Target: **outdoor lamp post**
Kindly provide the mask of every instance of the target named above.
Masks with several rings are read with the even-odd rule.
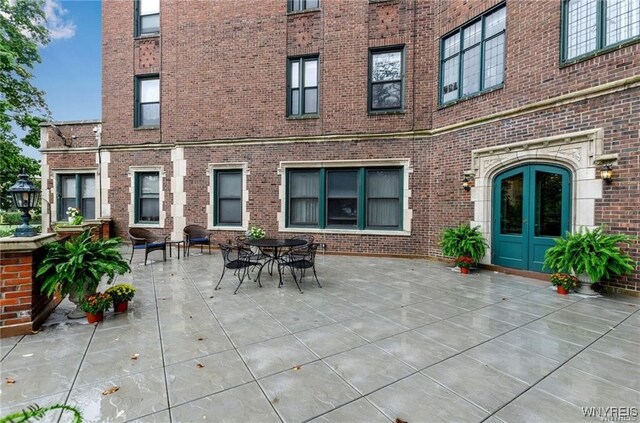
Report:
[[[39,195],[39,189],[34,186],[24,168],[23,168],[18,180],[9,190],[14,206],[23,213],[21,217],[23,221],[22,225],[15,230],[14,237],[31,237],[36,235],[35,228],[29,225],[30,216],[28,212],[36,207]]]

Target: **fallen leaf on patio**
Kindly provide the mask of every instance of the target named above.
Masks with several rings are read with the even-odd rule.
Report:
[[[36,330],[32,330],[31,332],[32,334],[36,334],[40,332],[41,331]]]
[[[208,298],[214,298],[214,296],[212,295]]]
[[[190,316],[188,317],[191,319],[194,317]]]
[[[201,341],[205,339],[201,337],[200,337],[196,339],[199,341]]]
[[[131,357],[132,360],[137,360],[139,356],[139,354],[133,354]]]
[[[34,355],[33,353],[29,353],[29,354],[22,355],[22,357],[30,357]]]
[[[405,421],[400,419],[401,418],[396,418],[395,423],[409,423]]]
[[[273,404],[277,404],[279,402],[279,398],[277,397],[273,397],[275,398],[271,401]]]
[[[503,301],[507,300],[509,300],[505,297],[502,298]]]
[[[102,392],[102,395],[109,395],[118,391],[119,389],[119,387],[115,386],[112,387]]]
[[[11,378],[6,378],[6,383],[9,384],[14,384],[15,382],[15,380]]]
[[[205,366],[203,364],[199,363],[195,366],[198,368],[204,368]]]
[[[295,366],[291,369],[296,370],[300,370],[302,366],[298,365]]]

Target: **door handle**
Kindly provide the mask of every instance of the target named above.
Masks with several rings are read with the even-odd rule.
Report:
[[[524,219],[523,222],[523,224],[528,224],[528,220],[526,219]]]

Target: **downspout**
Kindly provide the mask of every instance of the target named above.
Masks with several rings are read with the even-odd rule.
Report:
[[[98,157],[98,183],[99,205],[99,218],[103,217],[103,213],[102,204],[103,206],[102,197],[102,169],[101,146],[101,124],[97,124],[93,129],[97,145]]]

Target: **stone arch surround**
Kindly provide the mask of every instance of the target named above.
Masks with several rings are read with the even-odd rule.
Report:
[[[572,175],[571,212],[571,230],[574,231],[581,227],[593,228],[595,224],[595,201],[602,198],[602,180],[596,177],[599,163],[616,161],[617,155],[603,155],[603,130],[599,128],[591,130],[571,133],[478,149],[472,151],[471,170],[465,172],[465,176],[474,178],[475,182],[471,190],[471,200],[474,204],[474,219],[469,223],[473,226],[479,226],[487,242],[491,244],[492,188],[493,178],[503,171],[516,166],[529,163],[543,163],[560,165],[569,169]],[[492,251],[490,246],[481,263],[491,264]]]

